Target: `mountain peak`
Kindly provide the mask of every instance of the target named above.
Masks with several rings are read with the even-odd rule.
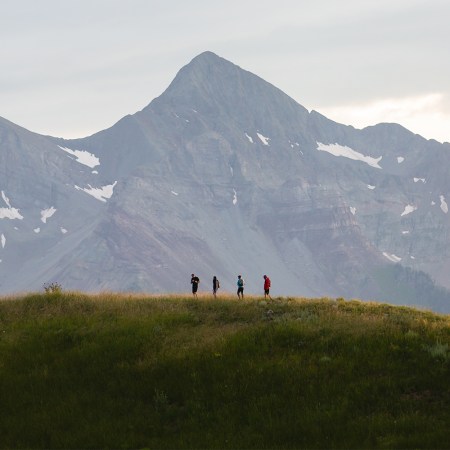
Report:
[[[450,162],[448,147],[421,139],[394,125],[380,125],[364,131],[338,124],[317,113],[310,113],[287,95],[259,77],[209,51],[201,53],[179,71],[169,88],[144,111],[125,117],[109,129],[84,139],[66,140],[31,134],[0,118],[0,293],[9,293],[38,288],[53,278],[69,289],[181,292],[190,285],[184,275],[194,272],[204,280],[217,273],[227,290],[233,288],[236,271],[243,271],[251,293],[258,293],[263,272],[271,274],[277,295],[343,296],[412,303],[449,312],[450,295],[419,273],[399,270],[419,268],[450,289],[449,213],[450,185],[447,172]]]
[[[204,88],[212,84],[221,84],[225,81],[231,82],[235,80],[239,72],[246,72],[239,67],[227,60],[210,51],[205,51],[194,58],[186,65],[180,69],[175,78],[169,87],[166,92],[167,93],[181,89],[191,88],[195,89],[200,88]]]
[[[203,105],[205,111],[226,111],[233,116],[239,109],[242,116],[247,116],[252,113],[269,109],[279,111],[281,115],[292,114],[305,116],[310,113],[282,91],[258,76],[221,57],[210,51],[205,51],[195,57],[186,65],[180,69],[175,78],[164,93],[157,99],[153,106],[167,102],[172,105],[176,104],[198,109]]]
[[[224,61],[230,64],[232,64],[232,63],[214,53],[215,52],[209,51],[204,51],[195,57],[191,60],[190,64],[194,64],[198,63],[202,64],[207,63],[207,64],[212,63],[216,63],[219,61]]]

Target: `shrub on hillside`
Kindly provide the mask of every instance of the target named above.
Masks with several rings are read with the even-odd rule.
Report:
[[[62,292],[62,287],[59,283],[55,282],[51,282],[53,283],[47,283],[43,285],[44,290],[46,294],[61,294]]]

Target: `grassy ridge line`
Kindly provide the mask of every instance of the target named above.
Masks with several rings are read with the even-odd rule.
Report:
[[[450,448],[448,425],[450,421],[450,317],[404,307],[344,300],[278,298],[268,302],[249,296],[241,303],[235,296],[221,296],[216,300],[204,293],[196,301],[190,296],[157,296],[105,293],[91,296],[73,292],[54,295],[34,294],[0,301],[0,447],[5,448],[140,448]]]

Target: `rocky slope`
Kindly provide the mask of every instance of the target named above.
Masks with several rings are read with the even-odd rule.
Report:
[[[450,145],[426,140],[395,124],[382,124],[361,130],[335,123],[316,112],[311,113],[271,84],[208,51],[181,69],[167,90],[139,113],[125,117],[112,127],[84,139],[64,140],[34,134],[4,120],[0,120],[0,234],[2,238],[0,284],[1,292],[39,289],[44,282],[56,280],[69,289],[154,291],[187,291],[192,271],[201,276],[201,288],[209,290],[213,274],[218,276],[224,289],[233,290],[238,272],[247,280],[247,292],[261,292],[263,273],[272,276],[274,294],[325,295],[396,301],[401,296],[402,284],[386,293],[385,278],[397,264],[427,273],[442,286],[450,287],[447,275],[450,264],[448,201],[450,182],[445,172],[450,162]],[[446,299],[438,307],[446,309]],[[430,306],[426,299],[419,304]]]

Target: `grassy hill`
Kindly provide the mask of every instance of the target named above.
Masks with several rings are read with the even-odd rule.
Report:
[[[450,448],[450,317],[402,307],[342,300],[278,298],[266,303],[260,298],[247,298],[241,303],[234,297],[210,297],[142,296],[110,294],[91,296],[78,293],[51,293],[1,299],[0,304],[0,448],[397,448]]]

